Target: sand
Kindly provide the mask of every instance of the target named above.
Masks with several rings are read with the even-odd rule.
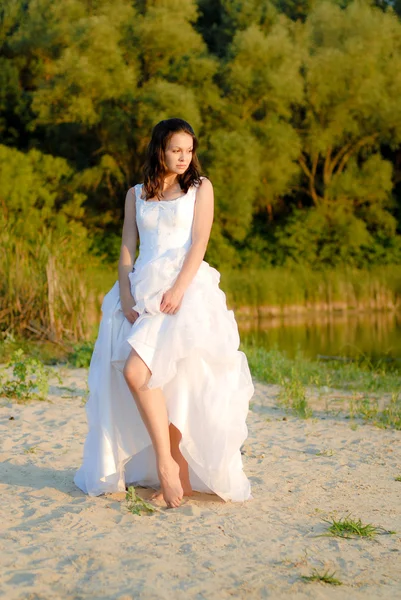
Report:
[[[295,599],[394,599],[401,598],[401,482],[394,481],[401,473],[401,432],[380,429],[368,424],[350,427],[350,421],[339,415],[327,415],[321,406],[316,418],[304,420],[288,415],[277,406],[278,387],[255,382],[256,390],[248,420],[249,436],[243,448],[244,468],[251,481],[254,499],[245,503],[226,503],[211,495],[197,495],[174,510],[158,507],[156,514],[138,516],[128,513],[123,493],[97,497],[87,497],[73,484],[73,475],[81,460],[86,424],[83,396],[86,391],[87,370],[58,368],[67,390],[54,383],[47,401],[33,401],[23,404],[2,399],[0,403],[1,444],[0,503],[0,597],[8,599],[120,599],[214,599],[250,598]],[[374,539],[345,539],[320,536],[328,530],[324,519],[348,515],[396,531],[396,535],[381,535]],[[304,581],[301,575],[310,575],[314,569],[333,572],[344,585],[338,586]],[[146,498],[148,490],[137,490]]]

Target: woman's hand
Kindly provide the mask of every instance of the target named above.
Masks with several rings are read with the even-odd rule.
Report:
[[[175,314],[180,308],[184,292],[177,288],[173,287],[164,292],[160,306],[161,312],[168,314]]]
[[[139,316],[139,313],[132,308],[135,304],[135,300],[130,293],[120,299],[122,311],[126,319],[132,324],[134,323]]]

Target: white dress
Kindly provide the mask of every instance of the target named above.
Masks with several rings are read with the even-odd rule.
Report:
[[[134,308],[140,315],[132,326],[121,312],[118,281],[105,297],[102,306],[103,315],[89,370],[89,396],[86,406],[88,433],[84,444],[83,461],[74,478],[75,484],[86,493],[94,496],[109,492],[124,491],[128,484],[159,488],[154,449],[123,375],[122,370],[131,348],[135,349],[151,371],[148,388],[162,388],[166,401],[169,419],[181,432],[180,451],[188,463],[191,483],[194,490],[218,494],[223,500],[242,501],[251,498],[250,484],[243,470],[240,448],[247,436],[246,418],[254,387],[245,354],[238,350],[240,339],[233,311],[227,309],[225,293],[219,288],[220,273],[203,260],[186,291],[177,314],[169,315],[160,311],[161,296],[174,283],[190,247],[197,187],[191,186],[187,193],[172,201],[148,201],[141,199],[142,185],[137,185],[129,191],[136,194],[136,218],[140,241],[139,253],[130,276],[132,294],[136,302]]]

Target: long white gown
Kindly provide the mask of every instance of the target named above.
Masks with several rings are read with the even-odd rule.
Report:
[[[246,418],[254,387],[245,354],[239,350],[239,334],[233,311],[227,309],[225,293],[219,288],[220,273],[204,260],[185,292],[180,309],[172,316],[160,311],[161,296],[174,283],[190,247],[197,187],[191,186],[187,193],[174,200],[164,201],[147,201],[141,198],[141,185],[137,185],[129,190],[136,195],[136,218],[140,241],[139,253],[130,276],[132,294],[136,302],[134,308],[140,315],[132,326],[121,312],[118,281],[105,297],[102,306],[103,315],[89,370],[89,396],[86,406],[88,433],[84,444],[83,461],[74,478],[75,484],[87,494],[95,496],[108,492],[124,491],[128,484],[159,488],[153,446],[122,373],[123,366],[133,347],[151,370],[148,388],[162,388],[166,401],[169,419],[181,432],[180,450],[189,465],[190,481],[194,490],[218,494],[223,500],[242,501],[251,498],[250,484],[243,470],[240,448],[247,436]]]

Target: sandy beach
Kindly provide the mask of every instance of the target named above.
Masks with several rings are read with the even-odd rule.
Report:
[[[65,388],[54,382],[47,401],[34,401],[24,404],[1,399],[0,410],[1,441],[0,510],[0,596],[8,600],[107,599],[179,600],[189,598],[200,600],[243,598],[300,599],[401,599],[401,482],[394,480],[401,475],[401,432],[365,424],[353,424],[341,414],[327,414],[323,400],[315,405],[315,417],[303,421],[277,407],[278,387],[255,382],[256,391],[248,417],[249,436],[243,448],[244,469],[252,483],[253,500],[245,503],[224,503],[215,496],[197,494],[172,511],[160,506],[154,514],[137,516],[128,511],[124,493],[95,497],[85,496],[73,483],[73,474],[80,464],[86,429],[85,404],[87,370],[57,367]],[[329,526],[324,520],[348,515],[397,533],[368,539],[345,539],[322,536]],[[333,572],[343,584],[338,586],[302,580],[315,570]],[[144,498],[150,491],[137,489]]]

